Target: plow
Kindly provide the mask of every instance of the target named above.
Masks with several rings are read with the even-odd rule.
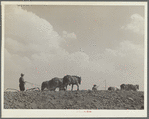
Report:
[[[28,88],[24,91],[33,91],[37,90],[40,91],[40,88],[38,87],[32,87],[34,88],[29,88],[28,90]],[[20,90],[13,88],[7,88],[7,90],[6,88],[4,92],[9,91],[15,91],[19,92]],[[35,86],[33,85],[39,86],[39,85],[26,81],[25,82],[27,83],[33,86]]]
[[[8,88],[4,91],[16,90],[14,91],[19,91],[19,90],[12,88]]]
[[[32,91],[36,90],[40,91],[40,88],[39,87],[36,87],[28,89],[24,90],[26,91]],[[21,91],[13,88],[8,88],[4,90],[6,91],[4,92],[9,91],[16,91],[18,92]]]

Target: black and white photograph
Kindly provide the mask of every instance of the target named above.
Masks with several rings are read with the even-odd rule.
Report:
[[[1,66],[1,101],[2,117],[116,117],[146,117],[147,115],[147,16],[147,2],[33,2],[22,1],[18,2],[1,2],[2,12],[2,25]]]

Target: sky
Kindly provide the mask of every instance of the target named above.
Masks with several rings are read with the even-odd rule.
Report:
[[[5,14],[4,55],[4,89],[11,88],[19,89],[19,82],[20,74],[24,73],[24,80],[35,84],[33,85],[26,83],[25,88],[33,88],[35,85],[40,87],[42,82],[50,80],[55,77],[63,78],[66,75],[74,75],[81,76],[82,80],[82,84],[79,86],[80,90],[87,90],[92,88],[94,84],[99,85],[99,90],[105,90],[105,79],[106,81],[106,89],[111,86],[120,87],[120,84],[139,84],[139,90],[144,90],[144,12],[144,6],[83,6],[47,5],[48,6],[39,5],[25,6],[7,5],[5,7]],[[69,85],[67,89],[72,89]],[[75,91],[77,88],[75,85],[74,87]]]

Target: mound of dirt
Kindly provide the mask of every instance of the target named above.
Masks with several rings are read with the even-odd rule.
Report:
[[[137,109],[141,110],[144,109],[144,92],[138,91],[116,91],[100,90],[96,91],[86,90],[82,90],[78,91],[61,91],[57,92],[51,91],[42,91],[44,92],[39,91],[35,91],[15,92],[4,92],[4,109],[97,109],[124,109]]]

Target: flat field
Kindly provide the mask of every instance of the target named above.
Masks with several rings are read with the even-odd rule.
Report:
[[[135,110],[140,110],[144,109],[144,92],[142,91],[115,91],[101,90],[95,91],[97,92],[90,90],[70,91],[55,91],[57,92],[51,91],[46,91],[48,90],[43,91],[33,90],[35,91],[15,92],[4,92],[4,109],[93,109],[97,110],[102,109],[124,110],[130,109]]]

